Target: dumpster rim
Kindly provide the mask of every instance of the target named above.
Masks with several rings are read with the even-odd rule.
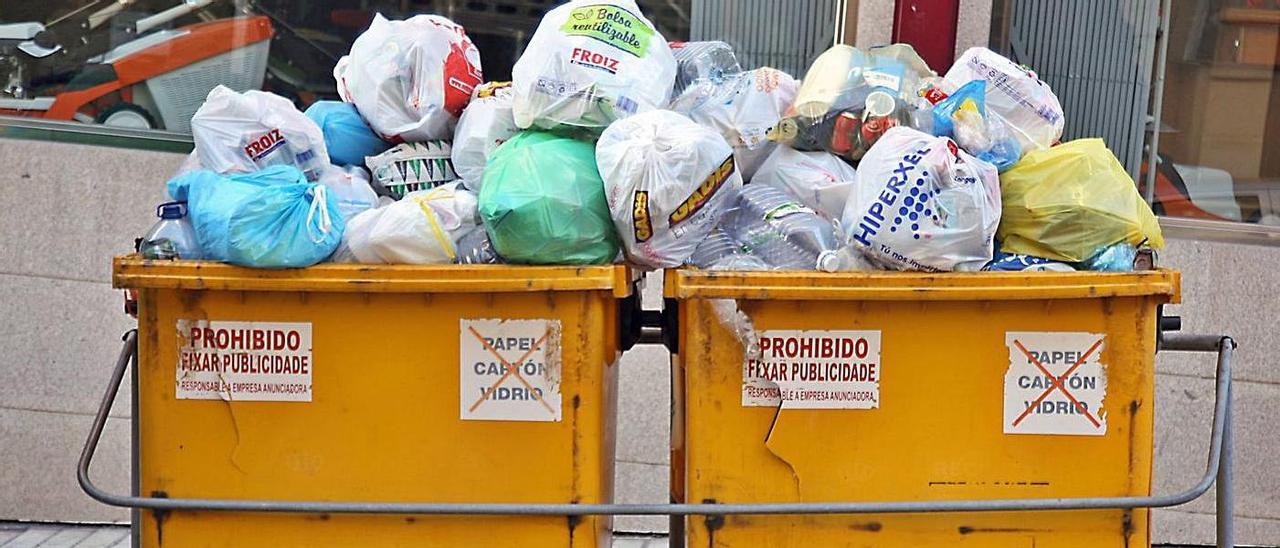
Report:
[[[119,289],[165,289],[231,291],[286,291],[344,293],[503,293],[550,291],[609,291],[616,298],[628,297],[639,274],[624,265],[581,266],[499,265],[376,265],[325,263],[302,269],[255,269],[208,261],[173,261],[144,259],[136,253],[112,258],[112,287]]]
[[[909,272],[855,272],[827,273],[807,271],[729,272],[681,268],[665,270],[664,297],[679,299],[717,298],[759,300],[930,301],[1005,301],[1157,296],[1170,303],[1181,303],[1181,272],[1168,269],[1123,273],[1083,272],[972,272],[937,273]]]

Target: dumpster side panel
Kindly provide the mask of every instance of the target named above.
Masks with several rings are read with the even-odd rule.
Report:
[[[500,502],[610,502],[612,498],[617,340],[616,307],[612,291],[537,291],[504,294],[358,293],[338,292],[141,289],[140,296],[139,402],[141,485],[143,495],[174,497],[335,501]],[[196,512],[146,513],[142,525],[142,546],[608,546],[610,518],[309,515]],[[175,399],[176,366],[181,342],[176,326],[179,319],[297,323],[310,323],[312,342],[312,402],[278,402]],[[560,379],[562,414],[559,422],[460,420],[460,322],[464,319],[555,319],[559,364],[549,359],[546,370]],[[517,379],[509,378],[501,386],[519,387]]]
[[[707,299],[682,300],[680,353],[675,359],[673,380],[681,385],[685,403],[677,405],[673,464],[673,495],[689,502],[879,501],[1147,495],[1151,485],[1155,310],[1162,297],[1142,296],[1031,301],[850,301],[740,300],[737,305],[751,319],[757,333],[767,330],[866,330],[881,331],[879,406],[873,409],[784,409],[743,406],[743,348],[718,319]],[[1148,511],[1100,510],[1094,511],[908,515],[691,517],[684,519],[686,547],[796,546],[842,546],[1123,547],[1148,545]],[[1006,332],[1077,332],[1105,334],[1100,361],[1106,367],[1105,436],[1005,434],[1004,392],[1011,359]]]

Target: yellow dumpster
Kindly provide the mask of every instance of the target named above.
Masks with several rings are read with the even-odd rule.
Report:
[[[146,497],[240,500],[413,502],[608,503],[612,496],[619,299],[631,294],[631,280],[625,267],[377,266],[328,264],[301,270],[254,270],[213,263],[146,261],[133,256],[114,260],[114,286],[137,289],[139,309],[136,422],[139,493]],[[450,546],[609,547],[612,523],[609,517],[521,516],[449,516],[223,512],[169,510],[141,512],[141,546]]]
[[[678,334],[673,362],[672,500],[691,503],[852,502],[1142,496],[1150,494],[1153,445],[1153,371],[1159,305],[1179,300],[1179,274],[1167,270],[1126,274],[1078,273],[979,273],[939,275],[912,273],[739,273],[669,270],[664,294],[678,303]],[[916,514],[692,516],[673,519],[674,536],[688,547],[947,546],[1067,548],[1149,546],[1148,510],[1115,510]]]

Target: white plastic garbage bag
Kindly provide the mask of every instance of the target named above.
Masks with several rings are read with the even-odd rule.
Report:
[[[613,121],[643,111],[663,107],[668,103],[675,79],[676,62],[666,40],[641,13],[634,0],[573,0],[551,10],[544,16],[528,45],[513,67],[514,115],[518,127],[552,129],[562,125],[602,129]]]
[[[378,13],[368,29],[355,39],[349,55],[340,58],[333,71],[342,100],[353,104],[371,127],[385,139],[393,142],[449,139],[457,119],[469,101],[474,88],[483,81],[479,52],[467,36],[463,27],[444,17],[433,15],[418,15],[402,21],[390,21]]]
[[[777,145],[768,139],[768,134],[779,122],[795,99],[799,82],[784,72],[767,67],[727,76],[720,80],[705,79],[696,81],[672,102],[671,110],[684,114],[697,123],[717,130],[734,149],[735,159],[744,180],[751,180],[756,171]]]
[[[697,245],[709,235],[726,209],[735,203],[743,181],[736,168],[732,150],[716,132],[672,111],[656,110],[630,117],[610,125],[601,136],[596,148],[596,156],[612,218],[630,260],[639,265],[658,268],[679,266],[689,259]]]
[[[785,190],[797,198],[805,205],[832,220],[840,219],[855,183],[856,171],[853,167],[833,154],[825,151],[806,152],[798,151],[780,144],[768,157],[752,179],[750,183],[774,186]]]
[[[946,74],[944,80],[951,89],[956,89],[973,80],[986,80],[986,110],[1002,120],[1019,143],[1023,153],[1038,149],[1047,149],[1061,138],[1065,122],[1064,114],[1058,98],[1047,84],[1040,80],[1035,73],[986,48],[976,47],[965,51]]]
[[[369,174],[362,168],[357,166],[350,166],[342,167],[331,165],[325,167],[320,178],[319,183],[327,187],[336,200],[339,214],[346,220],[350,220],[363,211],[376,207],[378,203],[378,197],[370,184]]]
[[[512,113],[512,92],[510,82],[489,82],[478,87],[469,104],[459,120],[454,135],[452,146],[452,157],[453,167],[459,177],[470,190],[479,193],[482,184],[484,167],[492,151],[519,132]]]
[[[251,90],[240,94],[220,84],[210,91],[205,101],[192,117],[191,126],[195,154],[204,168],[223,174],[255,172],[272,165],[291,165],[303,172],[310,181],[317,181],[324,167],[328,165],[328,155],[322,131],[313,121],[298,110],[291,101],[271,93]]]
[[[477,196],[454,183],[428,190],[412,192],[399,201],[376,209],[370,209],[350,219],[342,243],[334,254],[333,261],[372,264],[447,264],[455,261],[457,240],[477,226]]]
[[[992,259],[994,237],[1002,210],[997,168],[962,151],[948,138],[932,136],[911,128],[895,127],[884,134],[863,158],[857,171],[856,183],[844,212],[842,224],[853,245],[881,264],[901,270],[941,271],[976,270]]]

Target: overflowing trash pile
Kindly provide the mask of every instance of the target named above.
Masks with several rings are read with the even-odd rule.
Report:
[[[159,206],[160,220],[139,246],[147,259],[206,259],[259,268],[301,268],[327,261],[370,264],[630,264],[647,270],[688,265],[715,270],[1129,271],[1135,258],[1163,245],[1159,225],[1121,165],[1099,138],[1060,143],[1065,117],[1055,93],[1030,70],[982,47],[967,51],[940,77],[905,43],[865,50],[840,44],[819,55],[801,80],[771,67],[744,68],[725,42],[668,42],[631,0],[573,0],[546,13],[514,67],[512,82],[484,82],[480,54],[461,26],[441,16],[421,15],[397,22],[377,16],[333,70],[339,101],[317,101],[303,113],[286,99],[265,92],[215,88],[191,121],[196,150],[166,187],[173,201]]]

